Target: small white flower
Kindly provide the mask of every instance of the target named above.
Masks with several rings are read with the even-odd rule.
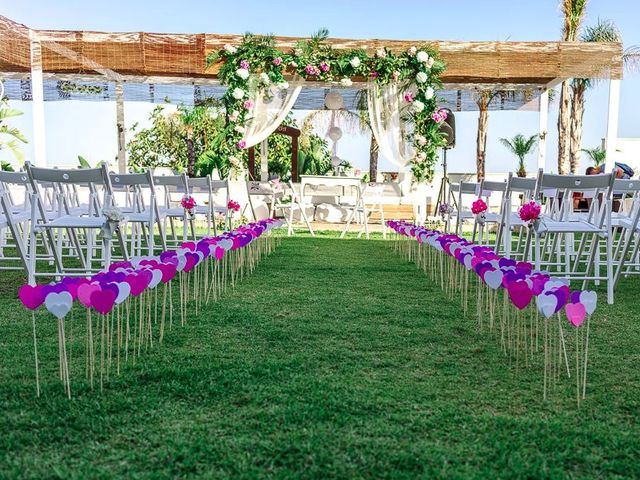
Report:
[[[424,72],[418,72],[416,76],[416,81],[419,83],[423,83],[427,82],[428,78],[427,74]]]
[[[360,58],[356,56],[357,57],[353,57],[350,61],[350,63],[353,68],[357,68],[360,66],[361,62]]]
[[[237,87],[232,91],[232,97],[238,100],[241,99],[245,96],[245,92],[241,88]]]
[[[236,71],[236,76],[237,76],[242,79],[245,80],[249,77],[249,71],[246,69],[242,68],[238,68]]]
[[[290,66],[294,68],[296,68],[298,66],[297,62],[293,61],[291,63],[290,61]]]
[[[280,89],[283,90],[287,90],[289,87],[289,85],[287,81],[283,81],[277,84]]]
[[[269,85],[271,81],[267,73],[264,72],[260,74],[259,78],[261,83],[262,83],[265,85]]]
[[[416,55],[417,49],[415,46],[413,46],[409,48],[408,51],[409,56],[413,56],[412,57]]]
[[[424,161],[426,158],[426,154],[424,152],[420,152],[416,155],[416,159],[419,161]]]
[[[348,87],[352,86],[352,82],[353,83],[351,79],[347,77],[345,77],[340,80],[340,84],[344,87]]]
[[[429,58],[427,62],[426,61],[426,66],[429,68],[431,68],[433,65],[435,61],[434,58],[430,57]]]
[[[376,50],[376,56],[379,58],[386,58],[386,53],[385,49],[381,47]]]
[[[425,106],[422,102],[418,100],[414,100],[412,103],[412,108],[414,112],[420,112],[424,110]]]
[[[418,145],[422,146],[426,145],[427,141],[425,137],[421,135],[416,135],[415,138],[416,143],[418,143]]]
[[[231,165],[236,166],[240,164],[239,160],[237,157],[233,156],[229,156],[229,161]]]
[[[231,54],[233,54],[237,52],[237,48],[229,44],[225,44],[224,46],[224,50]]]
[[[294,52],[296,56],[301,56],[302,54],[302,49],[298,48],[297,47],[294,51]]]
[[[425,92],[425,95],[426,99],[430,99],[433,98],[434,94],[434,90],[432,87],[428,87]]]
[[[426,52],[422,51],[418,51],[416,57],[416,58],[419,62],[424,63],[428,61],[429,60],[429,56]]]
[[[245,128],[240,125],[237,125],[234,129],[237,133],[244,134],[245,132]]]

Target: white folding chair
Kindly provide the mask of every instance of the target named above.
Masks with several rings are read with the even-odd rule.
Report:
[[[469,220],[475,221],[474,215],[471,211],[471,203],[476,200],[479,192],[479,183],[471,182],[461,182],[458,184],[450,183],[449,196],[449,203],[453,208],[453,212],[450,213],[446,223],[446,230],[449,230],[452,219],[455,219],[455,234],[461,235],[463,223]]]
[[[144,173],[134,173],[124,174],[110,173],[110,178],[113,191],[113,202],[127,218],[127,222],[130,227],[130,256],[142,255],[142,244],[144,238],[149,256],[153,255],[155,247],[155,226],[157,226],[162,250],[167,250],[165,231],[164,233],[164,218],[159,211],[152,171],[148,170]],[[149,205],[145,200],[146,195],[149,199]],[[118,201],[123,200],[123,205]]]
[[[207,236],[210,236],[212,228],[215,235],[217,235],[217,222],[216,215],[224,215],[224,224],[227,229],[231,230],[231,217],[228,205],[230,198],[228,180],[213,180],[209,175],[204,177],[187,177],[187,186],[188,190],[192,196],[200,195],[206,197],[205,204],[198,203],[195,208],[195,215],[205,216],[207,224]],[[220,204],[220,197],[221,197],[224,204]]]
[[[613,188],[614,195],[620,196],[621,209],[617,212],[612,212],[612,223],[613,229],[612,234],[615,238],[616,231],[618,231],[614,254],[614,260],[616,265],[615,280],[616,285],[622,275],[640,275],[640,179],[616,179]]]
[[[178,245],[175,222],[178,219],[182,221],[183,232],[182,239],[183,242],[187,240],[187,225],[190,224],[193,239],[195,239],[195,228],[192,222],[188,222],[187,213],[180,203],[183,196],[189,195],[189,192],[186,173],[181,175],[169,175],[153,176],[154,185],[158,188],[162,188],[163,192],[157,195],[159,213],[164,220],[163,230],[166,232],[166,222],[168,219],[171,230],[174,245]],[[180,196],[176,200],[175,196]]]
[[[523,257],[527,231],[525,224],[521,219],[519,215],[519,209],[525,203],[533,199],[537,178],[517,177],[510,171],[506,184],[505,192],[502,203],[500,218],[496,235],[496,240],[495,249],[497,253],[503,253],[507,258]],[[513,242],[513,231],[518,230],[517,242],[514,249]]]
[[[582,280],[582,289],[591,279],[597,283],[602,280],[607,281],[607,302],[613,304],[614,271],[611,215],[613,186],[615,178],[612,174],[583,176],[546,174],[540,169],[536,186],[535,198],[545,198],[545,211],[542,217],[542,231],[532,230],[533,256],[537,270],[546,269],[571,280]],[[594,192],[588,216],[575,215],[573,211],[573,193],[587,191]],[[606,274],[600,275],[600,264],[603,259],[606,264]],[[604,242],[604,257],[600,251]],[[541,235],[544,231],[545,238],[543,243]]]
[[[276,197],[282,197],[284,194],[284,188],[282,184],[278,184],[278,188],[269,182],[255,181],[251,180],[246,183],[248,200],[248,204],[244,206],[246,210],[247,206],[251,211],[253,221],[257,221],[264,218],[273,218],[274,214]],[[258,210],[263,204],[266,209],[266,215],[259,215]]]
[[[492,197],[499,197],[499,201],[501,206],[503,205],[503,199],[506,188],[506,182],[490,181],[485,179],[481,179],[479,190],[478,198],[483,198],[489,208],[486,210],[484,223],[481,223],[477,217],[474,218],[474,224],[473,228],[472,241],[476,243],[476,237],[480,245],[485,243],[484,233],[486,229],[487,233],[486,243],[489,243],[488,227],[491,225],[499,225],[501,217],[501,212],[495,213],[490,210],[490,202]]]
[[[314,236],[314,232],[308,219],[305,210],[304,204],[300,193],[296,191],[294,184],[290,180],[286,185],[287,188],[284,189],[283,195],[274,199],[274,208],[273,206],[274,215],[279,211],[282,213],[288,226],[288,236],[294,235],[294,231],[293,227],[294,223],[294,213],[296,210],[300,212],[300,216],[306,225],[311,235]],[[285,201],[286,197],[290,198],[289,202]]]
[[[32,192],[30,202],[31,209],[30,230],[28,249],[30,283],[35,283],[35,275],[50,274],[38,272],[36,267],[37,251],[36,237],[41,234],[48,243],[52,252],[57,274],[72,274],[87,275],[96,271],[93,266],[94,260],[98,260],[102,269],[108,268],[111,257],[111,234],[106,234],[105,228],[108,223],[101,206],[112,206],[112,191],[106,165],[99,168],[71,170],[34,167],[26,162],[25,167],[31,183]],[[87,210],[82,212],[75,210],[69,203],[67,187],[74,184],[86,187],[88,192]],[[40,183],[55,185],[56,193],[55,204],[58,208],[52,215],[48,215],[40,191]],[[63,232],[71,243],[70,248],[80,263],[80,268],[63,266]],[[126,246],[121,228],[118,224],[115,230],[123,258],[127,259]],[[94,251],[97,245],[96,232],[102,232],[101,258],[94,259]],[[99,202],[100,188],[103,198]],[[81,236],[85,243],[81,244]]]
[[[368,240],[369,236],[368,224],[370,218],[373,213],[377,213],[380,217],[383,231],[383,238],[386,239],[387,235],[383,205],[383,198],[386,185],[383,183],[378,183],[372,182],[365,185],[361,192],[362,201],[360,207],[357,207],[357,216],[359,217],[363,227],[358,234],[358,238],[361,238],[363,232]]]

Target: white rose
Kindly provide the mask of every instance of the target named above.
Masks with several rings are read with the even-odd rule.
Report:
[[[417,100],[416,100],[412,102],[412,107],[414,111],[415,112],[419,112],[423,111],[425,106],[424,105],[421,101]]]
[[[425,137],[421,135],[416,135],[415,138],[416,142],[420,145],[422,146],[426,145],[427,141]]]
[[[249,71],[246,69],[240,68],[236,70],[236,75],[240,78],[244,80],[246,80],[249,76]]]
[[[290,61],[290,66],[294,68],[296,68],[298,66],[297,62],[293,61],[291,63]]]
[[[350,63],[353,68],[357,68],[360,66],[361,62],[360,58],[356,56],[351,59]]]
[[[427,74],[423,72],[418,72],[416,76],[416,81],[419,83],[423,83],[427,82],[428,78]]]
[[[432,67],[435,61],[434,58],[430,57],[426,63],[427,67],[430,68]]]
[[[416,156],[417,160],[422,161],[424,161],[426,158],[426,154],[423,152],[419,152]]]
[[[245,96],[245,92],[241,88],[237,87],[232,91],[232,97],[238,100],[241,99]]]
[[[417,60],[422,63],[426,62],[429,60],[429,56],[426,52],[422,51],[418,51],[416,57]]]
[[[349,78],[345,77],[340,80],[340,84],[344,87],[348,87],[352,86],[353,81]]]
[[[259,78],[261,83],[268,85],[270,84],[270,79],[267,73],[264,72],[260,74]]]
[[[433,98],[434,94],[434,90],[432,87],[428,87],[425,92],[425,95],[426,99],[430,99]]]
[[[234,129],[237,133],[244,134],[245,132],[245,128],[239,125],[234,128]]]
[[[376,50],[376,56],[380,58],[386,58],[386,53],[385,49],[381,47]]]
[[[415,56],[417,51],[417,50],[415,46],[413,46],[408,49],[408,54],[411,56]]]
[[[224,46],[224,50],[231,54],[232,54],[236,53],[237,49],[233,46],[229,44],[225,44]]]
[[[237,157],[233,156],[229,156],[229,160],[230,164],[234,165],[235,166],[239,165],[240,162],[239,161]]]
[[[289,85],[287,81],[283,81],[279,83],[278,82],[278,86],[281,90],[285,90],[289,88]]]

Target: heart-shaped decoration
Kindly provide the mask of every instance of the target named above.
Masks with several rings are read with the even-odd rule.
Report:
[[[32,285],[25,284],[19,289],[18,294],[20,300],[27,309],[33,310],[37,309],[44,301],[45,299],[42,293],[42,286],[40,285],[30,286]]]
[[[586,311],[585,306],[580,303],[576,303],[574,304],[570,303],[565,306],[565,311],[568,319],[571,324],[577,328],[583,323],[586,315]]]
[[[94,309],[103,315],[105,315],[111,311],[114,307],[117,295],[113,290],[109,289],[104,289],[101,291],[95,291],[91,296],[91,302]]]
[[[489,270],[484,272],[484,280],[487,285],[491,288],[495,290],[502,285],[503,275],[502,271],[498,270]]]
[[[548,319],[555,313],[557,304],[557,297],[553,295],[549,294],[541,294],[536,297],[536,302],[538,310]]]
[[[47,295],[44,301],[45,308],[57,318],[62,320],[72,308],[73,300],[72,296],[67,290],[62,292],[52,292]]]
[[[584,305],[587,315],[592,315],[596,309],[597,303],[597,293],[594,291],[582,291],[579,298],[580,302]]]
[[[129,283],[125,281],[123,281],[118,283],[118,295],[115,300],[116,304],[120,304],[124,302],[129,296],[131,291],[131,288]]]
[[[78,287],[77,297],[81,304],[87,308],[91,307],[91,295],[95,292],[101,290],[100,286],[95,283],[84,283]]]
[[[525,308],[531,301],[532,297],[532,293],[531,289],[527,283],[523,280],[518,280],[508,284],[507,288],[509,296],[511,300],[515,307],[521,310]]]
[[[154,288],[159,284],[162,279],[163,275],[161,270],[159,269],[153,269],[151,270],[152,274],[152,278],[149,284],[149,288],[153,289]]]

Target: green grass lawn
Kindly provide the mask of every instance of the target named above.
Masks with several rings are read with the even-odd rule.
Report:
[[[380,478],[559,478],[570,477],[609,478],[640,477],[640,341],[637,293],[640,278],[622,280],[615,306],[600,305],[591,332],[588,398],[578,410],[571,381],[562,382],[543,402],[541,368],[517,369],[501,352],[499,344],[488,332],[479,331],[473,318],[463,318],[459,302],[448,300],[414,265],[397,256],[384,241],[296,237],[283,239],[280,247],[234,290],[189,319],[188,325],[168,332],[164,344],[128,366],[101,392],[87,388],[80,359],[74,360],[73,400],[67,400],[56,377],[56,324],[46,315],[40,315],[43,397],[35,398],[30,316],[15,299],[21,274],[1,273],[0,291],[0,478],[180,478],[198,476],[213,478]]]

